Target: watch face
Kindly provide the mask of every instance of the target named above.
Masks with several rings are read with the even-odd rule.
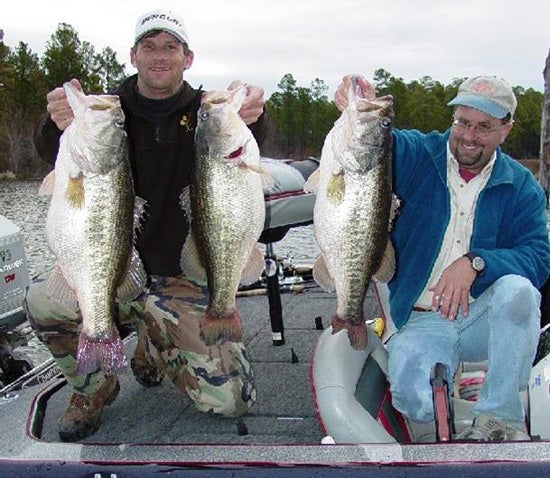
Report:
[[[482,257],[477,256],[473,258],[472,262],[472,266],[475,270],[479,272],[482,271],[485,267],[485,263]]]

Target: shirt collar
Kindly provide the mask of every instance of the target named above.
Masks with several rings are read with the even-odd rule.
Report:
[[[496,150],[492,156],[490,160],[487,164],[476,177],[486,178],[489,177],[493,169],[496,159]],[[448,140],[446,146],[447,153],[447,157],[449,168],[453,170],[459,176],[459,164],[451,152]]]

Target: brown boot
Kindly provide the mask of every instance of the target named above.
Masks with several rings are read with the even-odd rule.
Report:
[[[74,442],[87,437],[95,433],[99,428],[101,421],[101,414],[104,407],[112,403],[115,399],[120,389],[119,383],[116,376],[112,376],[107,378],[104,383],[97,392],[89,396],[73,393],[70,399],[69,404],[62,418],[59,432],[60,440],[67,442]]]
[[[135,378],[138,383],[145,387],[154,387],[161,384],[165,375],[163,371],[158,367],[156,359],[152,354],[150,348],[153,346],[149,344],[145,327],[141,323],[138,327],[138,340],[131,363],[131,367]]]

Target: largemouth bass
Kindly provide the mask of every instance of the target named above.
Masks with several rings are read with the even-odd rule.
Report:
[[[261,168],[258,146],[251,132],[239,116],[238,112],[246,95],[246,86],[230,91],[213,91],[205,94],[198,112],[198,121],[195,138],[197,158],[191,183],[182,195],[182,206],[190,219],[190,231],[183,248],[181,264],[182,270],[189,277],[200,282],[206,281],[208,292],[208,303],[205,316],[201,323],[201,335],[207,346],[224,341],[241,342],[243,333],[235,297],[240,283],[247,284],[258,280],[264,268],[263,256],[256,244],[264,226],[265,212],[263,185],[269,183],[270,176]]]
[[[314,233],[321,252],[313,267],[314,280],[326,291],[336,291],[337,307],[332,319],[333,334],[345,328],[353,348],[361,350],[367,346],[366,324],[363,309],[364,298],[371,278],[380,268],[387,248],[388,256],[383,270],[386,275],[392,275],[392,249],[388,245],[390,217],[392,206],[391,169],[391,126],[393,115],[393,105],[391,97],[371,98],[360,97],[355,78],[348,92],[348,104],[327,136],[323,147],[319,169],[310,178],[303,189],[316,192],[316,200],[314,208]]]
[[[56,265],[48,279],[47,286],[52,298],[73,309],[79,307],[82,315],[82,324],[77,353],[77,374],[92,373],[100,367],[108,376],[124,370],[127,365],[122,343],[115,325],[116,299],[125,302],[134,299],[145,286],[146,276],[138,254],[133,245],[134,225],[138,223],[145,202],[135,197],[128,156],[127,137],[124,128],[124,116],[118,96],[102,95],[86,95],[69,83],[63,86],[75,118],[62,134],[54,171],[46,177],[39,192],[52,194],[46,221],[46,236],[48,244],[56,259]]]

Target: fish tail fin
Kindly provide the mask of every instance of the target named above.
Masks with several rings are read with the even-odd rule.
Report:
[[[201,337],[207,346],[225,342],[243,342],[243,333],[240,316],[236,308],[233,308],[233,310],[223,315],[214,313],[211,310],[207,309],[206,313],[200,324]]]
[[[352,323],[343,319],[336,315],[334,315],[332,319],[332,335],[342,330],[346,330],[348,335],[349,342],[353,349],[361,351],[366,349],[368,343],[366,322],[362,320],[358,323]]]
[[[66,191],[66,197],[68,202],[77,208],[81,208],[84,204],[84,195],[83,174],[81,173],[75,178],[70,177],[69,180]]]
[[[124,353],[124,349],[122,341],[115,328],[113,328],[111,333],[107,338],[99,340],[93,339],[83,332],[80,334],[77,355],[77,374],[82,375],[89,374],[94,372],[101,368],[106,375],[115,375],[126,370],[127,366],[127,360]]]

